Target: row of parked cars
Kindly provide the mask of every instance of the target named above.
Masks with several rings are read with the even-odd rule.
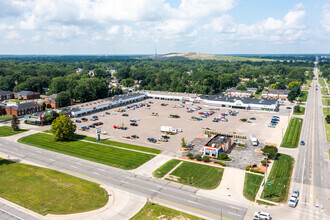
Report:
[[[168,141],[170,138],[170,136],[166,135],[162,135],[162,137],[158,139],[158,141],[163,142],[168,142]],[[154,143],[158,142],[157,141],[157,139],[153,138],[147,138],[147,141]]]
[[[273,116],[270,123],[269,122],[268,127],[276,127],[276,126],[280,120],[280,117],[278,116]]]

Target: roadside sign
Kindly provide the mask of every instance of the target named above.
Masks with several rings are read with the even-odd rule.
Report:
[[[267,185],[272,186],[272,184],[270,183],[266,183]]]

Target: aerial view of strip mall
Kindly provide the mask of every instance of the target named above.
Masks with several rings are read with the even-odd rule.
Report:
[[[330,0],[324,0],[136,0],[0,0],[0,220],[329,220],[330,215]]]

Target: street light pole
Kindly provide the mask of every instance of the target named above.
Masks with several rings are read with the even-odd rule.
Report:
[[[267,173],[268,159],[268,153],[265,153],[266,157],[266,170],[265,174],[264,185],[266,182],[267,177]]]

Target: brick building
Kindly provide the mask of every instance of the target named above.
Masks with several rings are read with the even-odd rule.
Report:
[[[58,103],[57,103],[55,99],[56,99],[57,95],[58,94],[53,94],[49,96],[45,96],[44,99],[44,101],[46,105],[50,104],[52,108],[58,108],[60,107]]]
[[[6,112],[5,105],[0,104],[0,115],[2,115],[6,114]]]
[[[19,116],[33,113],[42,111],[42,105],[37,104],[32,102],[27,102],[23,103],[17,103],[14,105],[7,105],[6,108],[6,113],[9,115],[14,115]]]
[[[14,94],[13,92],[0,90],[0,101],[1,101],[14,98]]]
[[[270,89],[267,91],[263,91],[261,97],[263,98],[274,99],[287,100],[287,97],[290,91],[291,90],[282,90],[274,89]]]
[[[230,148],[232,146],[233,142],[232,143],[233,136],[223,135],[218,134],[209,140],[204,146],[203,156],[206,155],[211,157],[215,157],[217,158],[221,152],[227,152]]]
[[[14,94],[14,95],[16,99],[23,99],[27,100],[40,98],[40,93],[29,91],[21,91]]]

